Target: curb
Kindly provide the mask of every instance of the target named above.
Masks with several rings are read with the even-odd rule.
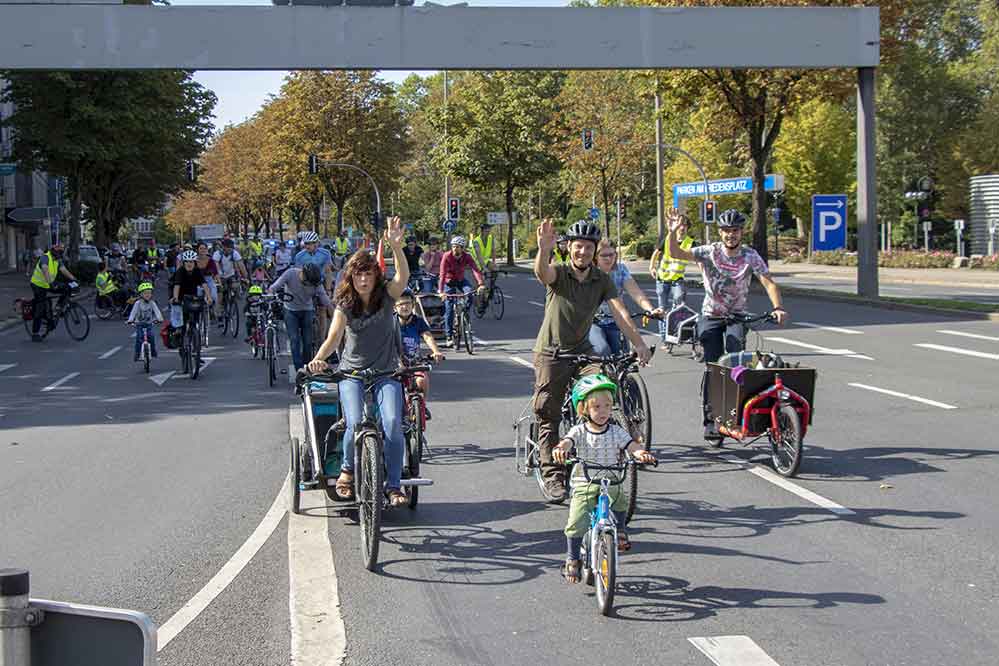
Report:
[[[942,315],[960,319],[968,319],[999,322],[999,312],[981,312],[966,310],[943,308],[905,303],[879,298],[868,298],[825,290],[779,285],[782,294],[793,296],[805,296],[832,302],[840,302],[883,309],[914,312],[918,313]],[[631,272],[638,282],[654,282],[650,274],[646,272]],[[533,269],[521,266],[503,266],[504,270],[522,273],[532,273]],[[752,285],[752,290],[763,292],[758,282],[754,281]],[[700,282],[687,279],[688,286]]]

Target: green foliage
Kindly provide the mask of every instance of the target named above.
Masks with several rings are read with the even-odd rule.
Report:
[[[978,256],[972,257],[969,263],[969,267],[973,269],[981,269],[986,270],[999,271],[999,255],[993,255],[989,256]]]
[[[928,253],[915,251],[896,251],[888,253],[884,252],[879,253],[878,262],[879,266],[891,268],[951,268],[955,256],[953,252],[933,251]],[[820,265],[857,266],[857,257],[856,253],[837,250],[825,252],[812,252],[811,263]]]

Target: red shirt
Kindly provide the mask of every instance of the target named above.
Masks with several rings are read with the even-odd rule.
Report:
[[[471,270],[476,279],[479,284],[483,284],[483,277],[470,253],[464,251],[460,258],[455,256],[451,250],[443,254],[440,265],[439,292],[444,292],[444,287],[448,282],[464,280],[466,270]]]

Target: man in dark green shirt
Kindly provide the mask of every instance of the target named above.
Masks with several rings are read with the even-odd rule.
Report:
[[[593,318],[602,302],[607,301],[615,320],[636,351],[642,364],[648,363],[651,353],[629,316],[610,277],[593,265],[595,250],[601,235],[599,227],[582,219],[570,226],[567,233],[569,261],[563,265],[554,263],[549,259],[557,240],[551,220],[544,220],[537,230],[538,250],[535,258],[534,273],[541,283],[547,287],[544,319],[534,347],[535,386],[533,408],[539,426],[538,433],[542,471],[546,481],[546,492],[553,501],[562,501],[566,498],[563,481],[564,468],[552,461],[552,449],[557,443],[562,404],[577,366],[569,360],[551,358],[555,348],[568,353],[592,354],[588,334]],[[595,373],[598,368],[585,368],[583,374]]]

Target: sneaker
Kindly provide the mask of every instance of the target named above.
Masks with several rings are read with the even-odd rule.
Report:
[[[710,441],[717,441],[722,439],[722,435],[718,432],[716,424],[712,422],[704,426],[704,430],[703,439]]]
[[[553,502],[560,502],[565,500],[567,495],[563,480],[560,478],[556,477],[547,479],[545,483],[546,491]]]
[[[446,348],[447,347],[453,346],[454,342],[454,341],[453,337],[446,337],[445,344]]]

